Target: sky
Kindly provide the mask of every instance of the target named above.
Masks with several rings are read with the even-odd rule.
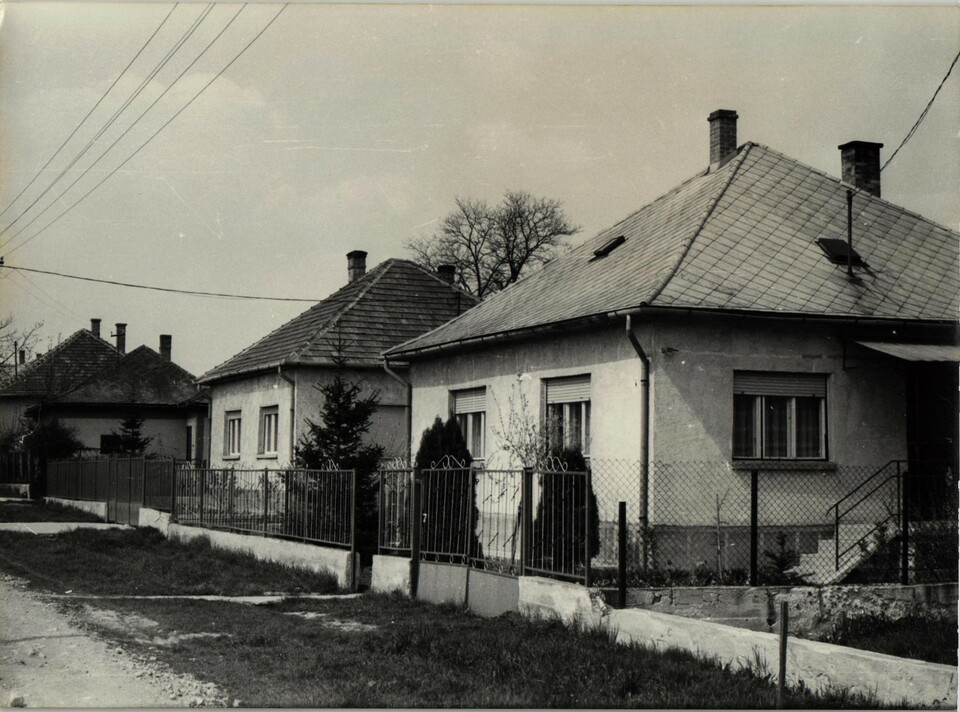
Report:
[[[587,239],[708,166],[708,113],[721,107],[739,112],[738,140],[762,143],[833,176],[840,176],[839,145],[853,139],[881,142],[885,162],[923,111],[960,47],[960,8],[869,6],[768,7],[316,5],[222,4],[190,4],[5,3],[0,8],[0,254],[9,265],[168,288],[319,300],[346,284],[348,251],[366,249],[369,268],[391,257],[411,257],[404,243],[431,234],[459,196],[496,201],[509,189],[558,199],[580,231],[572,243]],[[174,361],[199,376],[306,309],[309,303],[208,298],[130,289],[0,268],[0,314],[12,314],[20,327],[43,321],[40,352],[100,317],[107,337],[117,322],[127,323],[127,348],[158,345],[158,334],[172,334]],[[882,174],[883,197],[957,231],[960,220],[960,71],[956,68],[915,134]]]

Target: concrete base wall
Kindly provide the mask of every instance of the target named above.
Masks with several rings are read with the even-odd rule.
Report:
[[[65,499],[49,497],[45,497],[43,502],[53,503],[78,509],[96,515],[105,521],[107,518],[107,509],[108,505],[106,502]]]
[[[759,674],[777,673],[779,642],[778,635],[731,627],[717,623],[638,609],[613,610],[607,607],[598,594],[579,585],[533,577],[524,577],[519,580],[520,610],[534,617],[555,616],[568,623],[594,627],[604,627],[616,632],[617,641],[624,644],[635,642],[661,649],[682,649],[737,669],[748,669]],[[793,687],[801,685],[818,692],[841,689],[874,696],[880,703],[909,707],[955,707],[957,703],[957,668],[790,637],[787,649],[787,683]]]
[[[310,545],[301,543],[214,530],[171,523],[170,514],[147,508],[141,508],[139,512],[139,526],[149,526],[159,530],[169,537],[187,541],[198,538],[207,538],[214,547],[226,550],[253,554],[257,559],[334,575],[342,588],[352,588],[354,570],[359,570],[359,555],[355,555],[352,565],[350,551]]]
[[[29,498],[30,494],[30,484],[0,483],[0,496]]]
[[[372,566],[371,590],[375,592],[386,593],[397,591],[408,594],[410,590],[410,571],[411,563],[410,559],[396,556],[374,555]]]
[[[417,598],[435,604],[450,603],[463,606],[466,602],[467,567],[459,565],[428,562],[420,562],[417,590]]]
[[[495,617],[505,613],[517,611],[519,606],[519,579],[514,576],[473,569],[468,571],[467,582],[467,605],[470,610],[478,615],[485,617]]]

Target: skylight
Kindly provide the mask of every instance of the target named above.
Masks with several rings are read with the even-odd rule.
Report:
[[[605,257],[611,252],[626,241],[626,236],[620,235],[609,240],[599,248],[595,250],[593,254],[597,258]]]
[[[846,266],[848,263],[855,267],[861,267],[866,268],[867,264],[861,257],[854,248],[848,247],[848,243],[842,239],[830,238],[821,238],[816,241],[819,247],[822,249],[829,261],[835,264]]]

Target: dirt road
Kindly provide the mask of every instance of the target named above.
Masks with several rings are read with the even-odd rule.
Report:
[[[178,707],[225,706],[229,701],[217,689],[189,677],[174,674],[152,661],[136,657],[116,646],[111,645],[83,630],[81,619],[68,616],[40,594],[26,590],[18,580],[0,576],[0,706],[57,707]]]

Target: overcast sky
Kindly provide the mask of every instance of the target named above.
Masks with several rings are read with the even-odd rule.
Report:
[[[237,61],[132,159],[62,218],[52,221],[119,165],[223,68],[276,15],[281,5],[249,5],[171,89],[172,83],[242,7],[218,3],[143,91],[44,197],[36,199],[103,127],[206,9],[202,4],[181,4],[49,167],[18,200],[14,200],[122,72],[174,6],[169,4],[5,3],[0,31],[0,210],[0,229],[0,249],[6,264],[172,288],[320,299],[346,283],[346,251],[364,248],[371,267],[390,257],[408,257],[403,242],[431,232],[459,195],[495,200],[510,188],[559,199],[585,239],[708,166],[708,114],[717,107],[738,110],[739,140],[760,142],[834,176],[840,173],[839,144],[856,139],[882,142],[885,161],[919,116],[960,48],[960,10],[955,7],[497,7],[291,5]],[[303,303],[257,302],[169,295],[2,270],[0,308],[22,324],[44,321],[41,351],[100,317],[107,335],[115,322],[128,322],[128,349],[172,333],[174,360],[198,376],[307,308]],[[960,68],[951,77],[916,134],[883,174],[883,197],[957,230],[960,215]],[[83,172],[129,127],[129,132],[88,172]]]

